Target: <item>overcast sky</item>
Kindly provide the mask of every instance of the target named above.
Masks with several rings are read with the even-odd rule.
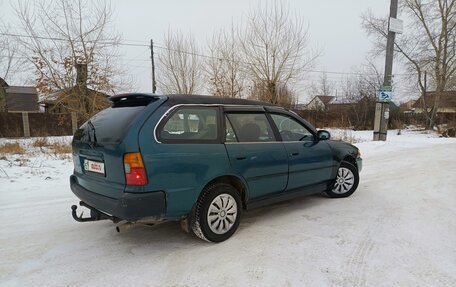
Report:
[[[146,42],[153,38],[156,43],[162,42],[163,34],[170,28],[192,33],[201,44],[205,44],[210,37],[222,27],[229,27],[232,21],[236,23],[242,20],[249,10],[258,6],[258,0],[191,0],[183,1],[176,0],[158,1],[136,0],[134,1],[114,1],[117,19],[116,18],[117,27],[126,40],[142,40]],[[291,11],[302,17],[309,27],[311,46],[322,48],[323,54],[314,67],[315,70],[324,70],[340,72],[348,72],[354,67],[364,63],[371,46],[371,42],[361,28],[361,22],[360,15],[369,9],[381,15],[389,13],[389,0],[345,0],[341,1],[331,0],[292,0],[284,1],[289,6]],[[147,48],[128,48],[128,58],[135,60],[133,65],[142,67],[134,67],[137,74],[138,79],[143,79],[140,84],[141,90],[150,91],[150,62]],[[328,78],[336,84],[341,80],[342,75],[328,74]],[[310,79],[318,79],[319,73],[309,73],[305,78]],[[301,97],[300,101],[306,101],[305,97]],[[145,61],[135,61],[139,58]]]
[[[160,44],[166,31],[170,28],[192,33],[200,44],[205,46],[209,38],[222,27],[229,27],[232,21],[237,23],[247,14],[249,10],[258,6],[258,0],[142,0],[116,1],[111,0],[114,11],[114,21],[115,29],[122,34],[123,40],[129,42],[133,41],[147,45],[151,39]],[[289,6],[290,10],[300,16],[308,26],[310,33],[310,41],[312,46],[321,48],[323,53],[313,69],[337,72],[349,72],[353,68],[364,63],[372,44],[360,26],[362,13],[370,9],[379,15],[388,15],[390,0],[289,0],[284,2]],[[130,75],[136,80],[138,91],[151,92],[150,50],[146,47],[121,47],[120,50]],[[0,14],[8,20],[10,6],[3,3]],[[335,74],[328,74],[328,78],[336,84],[344,76]],[[308,73],[306,77],[308,81],[318,79],[319,73]],[[379,67],[382,71],[383,60],[379,59]],[[306,101],[306,96],[301,96],[300,102]]]

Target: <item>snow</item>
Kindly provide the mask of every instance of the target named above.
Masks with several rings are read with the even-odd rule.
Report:
[[[344,199],[329,199],[318,195],[273,205],[244,213],[240,227],[232,238],[219,244],[207,243],[181,231],[178,223],[172,222],[152,227],[136,227],[118,234],[110,221],[79,223],[73,220],[70,213],[70,206],[78,201],[69,189],[69,177],[73,167],[69,156],[63,158],[28,147],[30,140],[19,140],[28,150],[27,155],[8,155],[0,161],[0,216],[3,225],[0,232],[0,286],[456,286],[456,196],[455,191],[456,139],[440,138],[432,133],[389,131],[387,142],[371,142],[372,131],[351,132],[330,130],[334,136],[348,135],[362,151],[363,167],[359,188],[351,197]],[[0,145],[14,140],[0,139]],[[29,161],[15,161],[18,157]]]

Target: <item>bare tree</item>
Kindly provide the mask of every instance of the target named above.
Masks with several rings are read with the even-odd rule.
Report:
[[[12,42],[9,38],[5,36],[10,29],[10,25],[8,25],[2,21],[3,18],[1,14],[0,15],[0,75],[0,112],[4,112],[7,110],[6,99],[6,93],[5,88],[8,84],[10,77],[10,75],[15,73],[21,66],[22,62],[20,57],[18,57],[17,48],[14,42]],[[1,7],[4,2],[0,2],[0,11],[2,11]]]
[[[291,90],[289,86],[280,83],[279,82],[275,88],[275,94],[274,94],[276,102],[273,103],[289,108],[292,108],[296,106],[297,102],[297,97],[295,91]],[[252,87],[250,88],[251,92],[248,98],[251,99],[259,100],[267,102],[271,102],[271,94],[270,87],[265,85],[264,82],[254,82]]]
[[[235,98],[242,98],[246,96],[247,84],[245,63],[242,62],[242,58],[240,52],[240,38],[239,40],[237,29],[232,25],[230,30],[221,29],[219,33],[215,35],[209,45],[211,56],[206,62],[209,81],[209,89],[212,95]]]
[[[164,46],[158,56],[158,63],[157,76],[158,88],[161,92],[169,94],[193,94],[201,92],[203,87],[203,62],[201,58],[199,49],[194,39],[190,33],[185,37],[182,33],[169,30],[164,37]]]
[[[18,52],[18,48],[15,42],[5,35],[7,35],[9,30],[11,30],[11,25],[4,22],[1,13],[0,16],[0,33],[2,34],[0,37],[0,78],[4,79],[8,83],[10,75],[14,73],[22,66],[23,62]],[[1,8],[2,2],[0,2],[0,12]]]
[[[373,121],[378,88],[382,82],[382,77],[378,70],[372,62],[368,60],[368,63],[363,65],[341,83],[344,99],[344,101],[350,106],[350,112],[348,116],[353,126],[357,129],[362,129],[369,128],[373,125]]]
[[[334,85],[330,82],[326,73],[321,73],[323,74],[320,74],[318,79],[316,82],[312,83],[310,88],[313,95],[321,95],[330,96],[333,94],[334,90]]]
[[[17,52],[17,48],[14,42],[13,42],[7,37],[2,36],[0,39],[0,78],[3,78],[8,83],[9,76],[16,71],[19,67],[21,62],[19,56]],[[2,32],[5,30],[0,28],[0,32],[4,33]]]
[[[37,1],[33,7],[29,2],[18,2],[15,8],[20,24],[19,31],[26,36],[18,38],[18,42],[22,48],[20,52],[36,69],[37,89],[40,94],[45,95],[53,92],[72,88],[76,86],[81,87],[76,76],[78,67],[83,67],[83,86],[96,92],[113,93],[127,85],[122,76],[123,71],[113,64],[113,59],[118,56],[116,47],[121,38],[112,30],[111,23],[113,17],[111,7],[104,1],[93,2],[86,0],[60,0],[58,1]],[[86,89],[81,89],[67,95],[73,101],[80,101],[78,110],[85,118],[97,111],[95,99],[90,97]]]
[[[281,2],[270,1],[265,4],[260,4],[256,10],[251,11],[248,17],[246,26],[243,31],[241,45],[244,61],[248,63],[247,68],[254,87],[253,92],[260,90],[263,92],[258,95],[252,94],[261,100],[277,104],[290,101],[286,98],[290,93],[280,93],[280,91],[285,91],[292,82],[300,79],[304,72],[305,68],[309,67],[319,54],[312,53],[309,47],[309,35],[307,30],[303,23],[302,17],[290,15],[289,9]]]
[[[395,45],[396,51],[406,59],[409,69],[417,74],[417,82],[424,97],[426,90],[423,74],[426,70],[431,77],[432,88],[437,92],[432,103],[425,103],[424,110],[428,119],[428,128],[434,127],[435,117],[439,106],[442,93],[452,87],[456,73],[456,0],[403,0],[401,8],[411,21],[406,30],[406,34],[400,36]],[[367,13],[363,18],[363,26],[369,34],[375,36],[378,46],[383,42],[384,44],[387,36],[387,19],[376,17],[371,13]]]

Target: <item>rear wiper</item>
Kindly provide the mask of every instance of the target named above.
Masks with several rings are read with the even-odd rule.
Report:
[[[93,143],[94,147],[97,143],[97,141],[95,128],[92,122],[91,121],[90,119],[87,123],[90,127],[92,129],[93,135],[93,142],[90,135],[90,131],[88,131],[89,142],[92,143]]]

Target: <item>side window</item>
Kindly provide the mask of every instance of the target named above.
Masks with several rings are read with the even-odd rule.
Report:
[[[226,132],[226,142],[237,142],[237,138],[233,128],[227,116],[225,116],[226,129],[225,134]]]
[[[278,129],[283,141],[313,141],[314,137],[312,133],[303,125],[291,117],[284,115],[274,114],[270,114],[273,120]]]
[[[275,137],[267,119],[265,114],[259,113],[231,113],[226,115],[230,122],[235,133],[236,138],[240,142],[268,142],[275,141]]]
[[[209,107],[181,107],[172,114],[172,116],[167,119],[164,125],[160,124],[159,132],[159,138],[162,140],[175,142],[208,141],[213,141],[217,140],[218,131],[217,124],[217,115],[218,109]]]

